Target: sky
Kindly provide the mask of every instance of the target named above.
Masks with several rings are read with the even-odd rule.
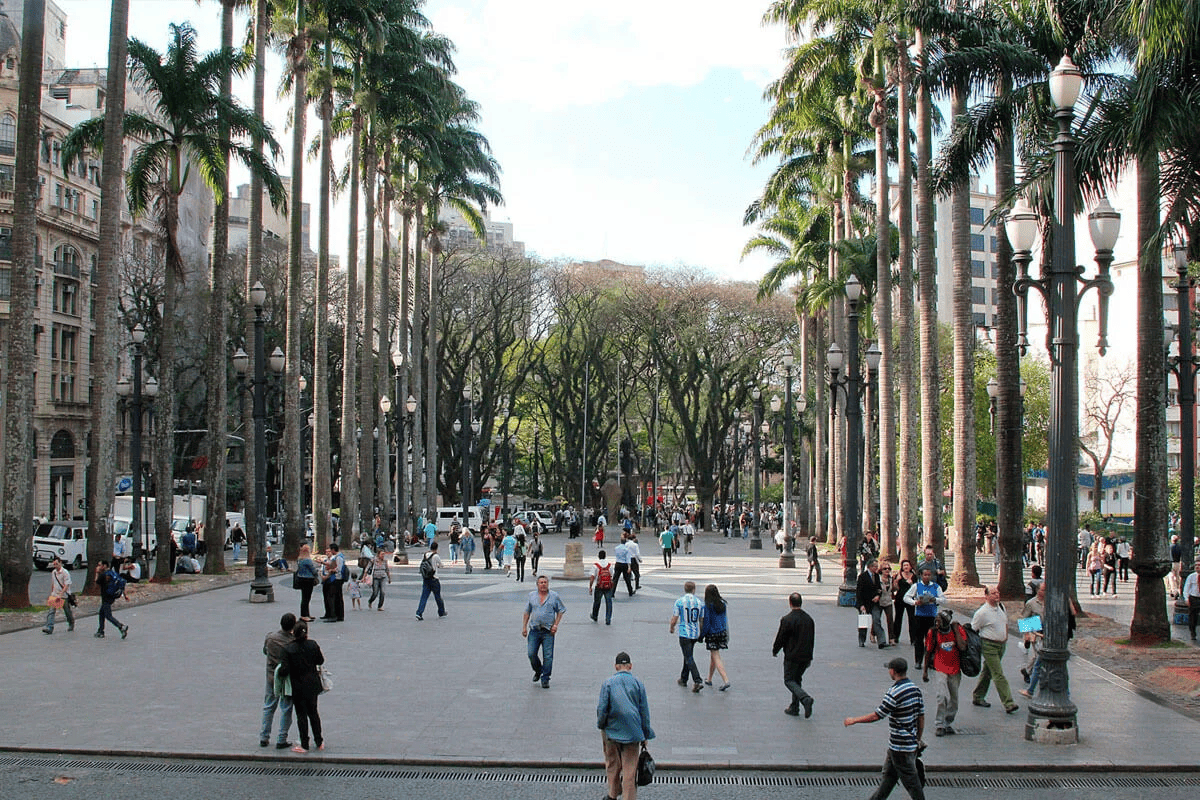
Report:
[[[611,0],[601,5],[553,0],[428,0],[424,9],[434,28],[456,43],[457,80],[481,107],[480,131],[487,137],[502,168],[501,189],[506,201],[492,217],[513,222],[514,236],[538,257],[592,260],[607,258],[633,265],[700,269],[730,280],[757,280],[771,263],[757,253],[742,259],[741,250],[754,232],[742,226],[742,215],[769,175],[770,165],[753,165],[747,151],[755,131],[767,117],[762,88],[779,74],[785,40],[783,31],[760,24],[768,0],[730,3],[723,0]],[[169,22],[190,21],[198,30],[203,51],[219,46],[219,3],[214,0],[131,0],[130,34],[161,50],[166,46]],[[109,3],[104,0],[55,0],[68,15],[68,63],[82,68],[106,63]],[[343,256],[347,229],[344,206],[335,203],[330,249]],[[285,125],[288,104],[274,99],[267,114],[282,144],[291,140]],[[278,84],[280,60],[273,56],[267,94]],[[316,210],[315,170],[303,190]],[[248,81],[234,90],[247,106],[252,102]],[[247,13],[241,12],[236,30],[241,37]],[[309,118],[309,135],[318,130],[315,118]]]

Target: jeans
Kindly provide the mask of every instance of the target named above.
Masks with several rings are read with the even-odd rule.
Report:
[[[875,634],[877,643],[881,646],[888,644],[887,634],[884,628],[882,620],[882,607],[875,605],[868,610],[872,620],[872,624],[871,628]],[[860,628],[858,631],[858,640],[860,645],[865,645],[868,633],[867,629]]]
[[[526,556],[519,556],[515,558],[516,570],[516,580],[523,582],[525,579],[525,572]]]
[[[98,631],[103,634],[105,627],[105,620],[111,622],[113,626],[119,629],[124,628],[121,624],[112,614],[112,599],[102,598],[99,615],[99,626]]]
[[[1006,642],[997,642],[985,639],[982,642],[982,650],[983,664],[979,679],[973,693],[973,698],[977,701],[982,700],[986,697],[990,683],[994,681],[1001,700],[1006,708],[1011,707],[1014,703],[1009,683],[1003,672],[1001,663],[1006,647]]]
[[[530,663],[535,675],[539,675],[544,683],[549,681],[552,671],[554,647],[554,634],[547,628],[531,628],[528,633],[527,640],[527,652]],[[539,648],[541,649],[541,660],[538,656]]]
[[[916,768],[917,752],[902,752],[889,749],[883,767],[883,781],[871,797],[871,800],[884,800],[888,797],[898,781],[904,785],[913,800],[924,800],[923,788]]]
[[[1102,577],[1102,572],[1099,570],[1095,571],[1090,571],[1090,591],[1092,595],[1098,595],[1101,593]]]
[[[683,637],[679,637],[679,643],[683,656],[683,665],[680,676],[680,680],[685,682],[690,672],[695,685],[701,685],[701,676],[693,654],[694,648],[698,640]]]
[[[382,610],[384,606],[385,596],[384,586],[387,578],[381,575],[380,577],[374,577],[372,581],[372,591],[367,606],[371,607],[378,597],[379,604],[378,608]]]
[[[438,610],[439,616],[444,616],[446,613],[440,590],[440,581],[436,577],[423,580],[422,592],[416,614],[420,617],[424,612],[427,601],[431,593],[434,596]]]
[[[463,559],[465,567],[465,573],[469,573],[473,572],[473,568],[471,564],[471,559],[473,556],[474,550],[463,550]]]
[[[456,561],[458,557],[459,545],[452,541],[449,545],[449,556],[451,561]]]
[[[612,588],[605,590],[597,586],[593,592],[593,598],[591,618],[596,622],[602,598],[604,602],[606,610],[606,624],[610,624],[612,615],[613,599],[615,592],[615,582]]]
[[[69,629],[73,629],[75,620],[71,605],[64,597],[64,604],[62,609],[68,623]],[[55,621],[56,611],[52,606],[47,612],[44,626],[46,630],[52,632],[54,627]],[[1194,622],[1193,624],[1193,634],[1194,632]]]
[[[811,660],[791,661],[784,659],[784,681],[785,685],[792,695],[792,700],[788,707],[791,711],[797,711],[800,704],[806,699],[811,700],[811,696],[803,689],[802,684],[804,673],[811,664]]]
[[[935,725],[938,730],[952,725],[957,715],[959,694],[962,676],[961,671],[951,675],[935,670],[934,675],[937,699]]]
[[[276,707],[280,709],[280,725],[277,743],[282,744],[287,741],[287,735],[291,725],[293,712],[292,698],[288,696],[277,697],[274,692],[274,682],[273,675],[268,675],[266,680],[260,741],[269,742],[274,714]]]

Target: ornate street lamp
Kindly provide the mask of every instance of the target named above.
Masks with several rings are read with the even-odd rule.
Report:
[[[1030,705],[1024,738],[1045,743],[1074,743],[1078,741],[1077,710],[1069,695],[1068,646],[1069,603],[1076,563],[1078,432],[1078,307],[1082,294],[1095,287],[1099,296],[1099,351],[1102,356],[1107,348],[1108,298],[1112,291],[1109,273],[1121,218],[1103,198],[1090,216],[1090,234],[1096,250],[1097,274],[1094,279],[1083,279],[1084,268],[1075,264],[1075,193],[1078,187],[1074,172],[1076,142],[1071,133],[1075,103],[1081,91],[1082,75],[1066,54],[1050,76],[1049,87],[1059,131],[1052,145],[1055,155],[1054,214],[1052,220],[1052,258],[1039,279],[1029,277],[1030,254],[1038,234],[1038,219],[1024,198],[1016,203],[1005,224],[1019,270],[1014,290],[1018,298],[1019,347],[1025,352],[1028,290],[1033,287],[1044,297],[1047,313],[1047,347],[1051,364],[1051,383],[1047,503],[1046,593],[1039,692]]]
[[[1192,325],[1192,290],[1196,281],[1188,275],[1187,251],[1184,245],[1178,244],[1173,247],[1173,258],[1177,279],[1175,285],[1177,292],[1177,327],[1164,322],[1164,340],[1168,350],[1172,340],[1178,335],[1178,355],[1167,357],[1167,371],[1175,376],[1177,383],[1177,400],[1180,418],[1180,522],[1177,529],[1182,553],[1182,575],[1187,576],[1192,570],[1194,558],[1196,419],[1196,390],[1197,360]],[[1186,624],[1188,612],[1187,601],[1181,593],[1176,602],[1173,616],[1176,624]]]
[[[131,331],[133,381],[123,377],[118,381],[117,392],[123,398],[131,395],[130,404],[132,419],[131,450],[132,476],[131,521],[129,535],[131,542],[140,542],[146,563],[146,579],[150,580],[150,528],[143,522],[142,497],[142,445],[143,411],[158,393],[158,381],[152,377],[146,381],[143,393],[142,360],[146,331],[139,322]],[[143,401],[143,394],[148,398]]]
[[[470,483],[470,458],[473,434],[478,434],[480,429],[480,423],[472,418],[472,386],[468,383],[463,386],[460,416],[453,424],[453,429],[455,433],[460,435],[461,467],[462,527],[469,527]]]
[[[749,549],[756,550],[762,549],[761,528],[761,500],[760,493],[761,471],[760,426],[764,415],[761,391],[756,387],[752,392],[754,418],[751,424],[751,428],[753,452],[752,466],[753,472],[753,514],[751,538],[749,544]]]

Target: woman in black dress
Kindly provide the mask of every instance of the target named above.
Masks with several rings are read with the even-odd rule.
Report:
[[[324,663],[323,654],[318,644],[308,638],[308,624],[302,621],[296,623],[293,629],[293,640],[285,649],[282,661],[284,675],[290,677],[292,688],[292,699],[302,743],[292,748],[293,752],[304,753],[310,749],[309,728],[311,723],[313,740],[320,751],[325,748],[318,708],[318,696],[322,688],[317,666]]]
[[[913,643],[913,621],[914,611],[913,607],[906,604],[903,599],[909,588],[918,580],[914,573],[911,561],[906,559],[901,561],[899,572],[893,579],[894,614],[893,619],[893,627],[890,637],[893,644],[897,644],[907,618],[910,643]]]

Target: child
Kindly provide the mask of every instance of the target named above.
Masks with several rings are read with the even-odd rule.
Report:
[[[594,535],[594,541],[598,550],[604,547],[604,528],[602,525],[598,525]]]
[[[353,609],[361,610],[361,589],[358,572],[354,571],[351,575],[351,579],[349,583],[350,588],[349,592]]]

